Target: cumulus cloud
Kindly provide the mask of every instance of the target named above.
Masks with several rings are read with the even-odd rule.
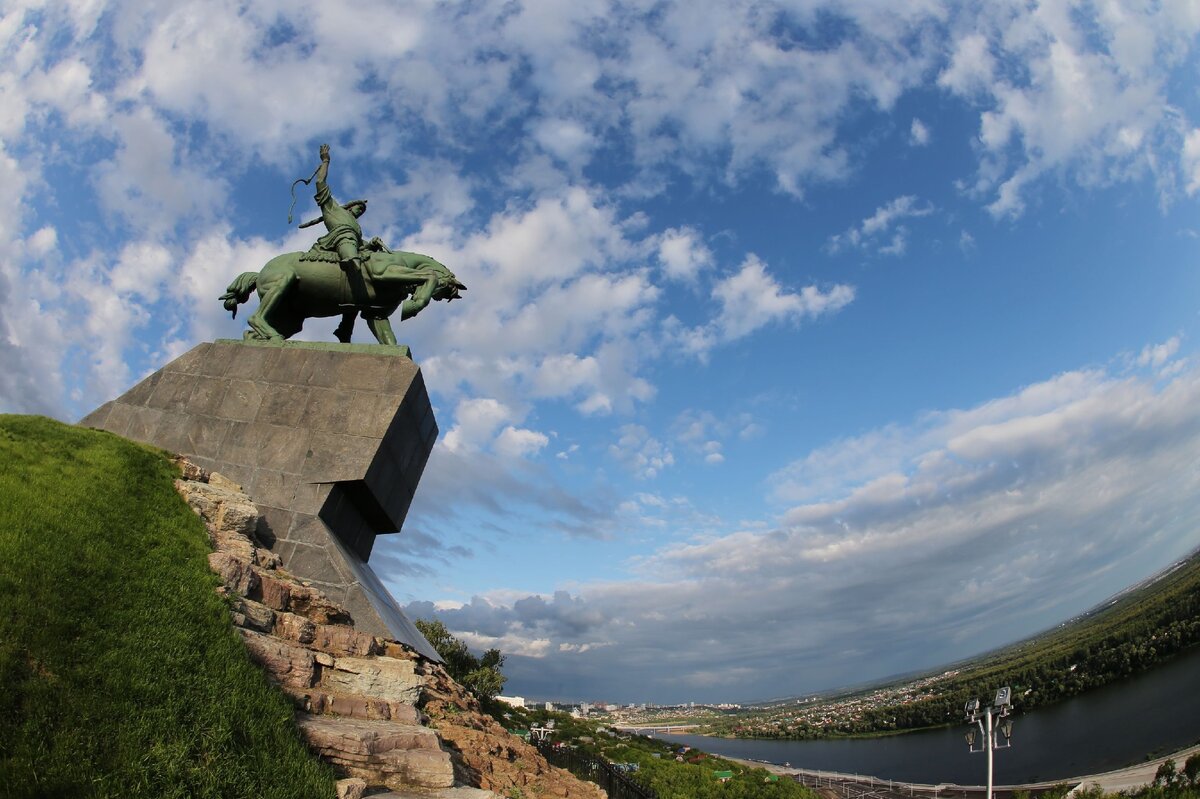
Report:
[[[937,77],[937,84],[957,94],[969,96],[986,90],[992,82],[995,66],[994,58],[991,54],[987,37],[978,33],[969,33],[958,38],[955,42],[947,64]]]
[[[446,228],[427,227],[405,242],[405,248],[437,253],[470,288],[471,310],[450,306],[440,315],[434,355],[423,364],[431,374],[452,376],[443,385],[460,384],[463,391],[476,396],[489,396],[514,407],[533,398],[570,400],[583,414],[603,414],[651,399],[655,388],[638,373],[640,363],[627,355],[652,322],[659,291],[637,259],[640,243],[630,238],[615,210],[589,191],[577,187],[558,190],[529,204],[493,214],[484,227],[464,236]],[[420,317],[411,325],[415,345],[423,342]]]
[[[0,241],[10,242],[9,257],[0,259],[0,296],[5,300],[0,305],[0,409],[11,412],[54,414],[62,413],[64,384],[60,366],[65,355],[66,337],[54,315],[46,311],[46,304],[62,291],[56,280],[30,274],[30,267],[40,266],[44,259],[53,257],[58,235],[53,227],[43,227],[25,239],[20,238],[24,210],[21,199],[26,183],[25,173],[17,159],[8,154],[0,140],[0,182],[11,188],[0,196]]]
[[[204,237],[239,226],[248,207],[262,208],[258,189],[233,199],[236,175],[279,181],[311,160],[314,141],[336,140],[340,186],[371,192],[383,215],[403,211],[406,220],[383,230],[455,261],[479,296],[497,297],[496,307],[457,316],[441,356],[484,351],[483,362],[526,357],[516,377],[480,373],[476,395],[501,397],[551,356],[570,354],[595,363],[568,394],[582,413],[620,412],[654,395],[638,364],[601,354],[605,345],[628,352],[649,329],[665,283],[692,283],[713,269],[712,233],[684,219],[642,234],[627,226],[613,199],[683,180],[702,191],[721,191],[765,177],[777,190],[799,196],[812,184],[843,180],[860,168],[870,142],[846,143],[847,120],[892,112],[900,98],[932,81],[978,114],[979,169],[970,190],[998,216],[1019,215],[1034,184],[1051,172],[1087,187],[1153,174],[1162,194],[1197,191],[1196,132],[1169,97],[1170,75],[1187,59],[1200,19],[1188,3],[1132,9],[1109,3],[1065,13],[1056,5],[999,4],[968,8],[932,0],[900,7],[705,3],[616,4],[603,0],[553,9],[487,0],[451,16],[439,7],[358,4],[353,27],[315,0],[250,4],[205,0],[185,5],[120,3],[11,8],[0,31],[5,99],[0,118],[7,153],[22,152],[23,182],[5,184],[36,212],[4,238],[6,247],[50,226],[66,239],[117,252],[130,238],[165,248],[178,258],[218,244]],[[678,328],[685,350],[699,352],[736,334],[718,324]],[[172,343],[216,325],[208,310],[183,308]],[[901,254],[908,244],[903,227],[895,221],[870,245],[881,253]],[[37,311],[59,324],[78,311],[50,301]],[[915,145],[929,137],[927,120],[912,119],[908,132]],[[112,312],[109,323],[140,325],[141,315]],[[235,250],[254,240],[242,229],[226,235]],[[81,212],[68,231],[55,208]],[[844,239],[868,236],[857,226]]]
[[[1200,25],[1200,13],[1187,3],[1134,8],[1114,3],[1070,9],[1057,4],[1040,4],[1023,11],[1004,5],[992,6],[977,18],[962,19],[955,35],[951,60],[938,77],[939,86],[980,106],[979,137],[983,155],[974,190],[992,199],[986,207],[995,217],[1014,217],[1023,213],[1031,185],[1048,172],[1067,174],[1083,186],[1104,185],[1153,173],[1166,200],[1171,196],[1182,136],[1180,111],[1170,103],[1165,90],[1169,71],[1184,61]],[[1185,146],[1183,177],[1190,186]]]
[[[506,422],[514,419],[514,411],[503,403],[493,398],[481,397],[461,401],[455,409],[455,424],[446,434],[442,441],[442,445],[452,452],[477,450],[492,440],[497,429]]]
[[[797,293],[788,291],[768,272],[767,265],[755,255],[749,254],[735,273],[714,283],[712,298],[719,308],[713,318],[704,325],[687,327],[671,316],[664,321],[664,335],[682,352],[704,360],[715,346],[743,338],[768,325],[779,323],[796,324],[837,312],[854,300],[855,287],[845,284],[835,284],[824,290],[816,285],[805,286]]]
[[[549,437],[538,431],[514,427],[509,424],[500,434],[497,438],[494,446],[498,454],[510,458],[528,457],[542,450],[549,442]]]
[[[664,272],[668,278],[679,280],[689,280],[695,277],[699,271],[708,267],[713,263],[713,255],[705,244],[697,231],[691,228],[673,228],[664,232],[658,242],[658,257]]]
[[[910,663],[930,666],[989,648],[1084,609],[1125,586],[1112,564],[1139,575],[1196,547],[1200,480],[1194,456],[1200,437],[1200,372],[1193,366],[1162,384],[1148,376],[1087,372],[1068,373],[972,408],[945,411],[833,444],[778,473],[776,492],[793,503],[766,530],[752,526],[664,547],[638,565],[640,578],[584,585],[568,595],[498,598],[438,615],[455,629],[545,641],[516,663],[515,689],[539,694],[575,680],[609,697],[636,700],[629,687],[677,699],[776,695],[885,676]],[[579,658],[570,648],[596,641],[613,643]],[[882,455],[864,465],[859,456],[883,442]],[[660,669],[662,651],[673,653],[670,675]],[[787,636],[763,636],[776,625],[789,631]]]

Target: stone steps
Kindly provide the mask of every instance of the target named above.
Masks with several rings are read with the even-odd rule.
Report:
[[[425,727],[382,720],[359,719],[336,716],[310,716],[302,713],[296,721],[307,743],[328,762],[350,775],[367,779],[373,784],[382,783],[390,789],[448,789],[454,785],[453,765],[449,753],[443,750],[435,732]]]

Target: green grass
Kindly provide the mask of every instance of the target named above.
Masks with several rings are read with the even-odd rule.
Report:
[[[105,433],[68,426],[45,418],[0,415],[0,797],[280,797],[332,797],[333,773],[309,753],[296,732],[291,705],[248,658],[205,562],[208,546],[203,525],[173,490],[174,470],[164,454]]]

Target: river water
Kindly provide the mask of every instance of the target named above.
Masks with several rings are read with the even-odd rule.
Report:
[[[1150,754],[1165,754],[1200,742],[1200,646],[1155,669],[1123,683],[1108,686],[1025,715],[1015,716],[1012,747],[995,752],[995,784],[1020,784],[1098,773],[1142,762]],[[985,781],[986,753],[968,753],[963,726],[878,738],[812,741],[745,740],[683,735],[659,736],[719,755],[790,764],[795,767],[870,775],[884,779],[931,784],[946,783],[977,785]]]

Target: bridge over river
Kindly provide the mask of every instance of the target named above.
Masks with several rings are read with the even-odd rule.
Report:
[[[619,730],[623,732],[646,735],[653,734],[668,734],[686,732],[697,728],[701,725],[693,724],[662,724],[658,725],[611,725],[613,729]]]

